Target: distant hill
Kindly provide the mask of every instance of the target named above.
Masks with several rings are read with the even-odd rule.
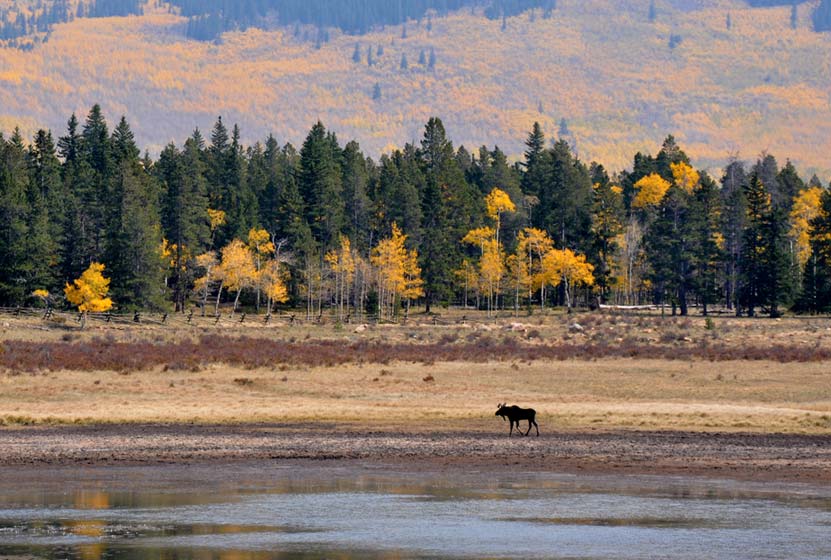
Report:
[[[44,125],[62,135],[68,113],[84,114],[93,103],[100,102],[111,121],[125,113],[141,143],[159,151],[168,141],[183,142],[195,122],[208,130],[218,114],[241,125],[244,140],[252,142],[272,132],[282,141],[300,142],[318,118],[343,139],[356,138],[371,155],[419,138],[430,115],[441,115],[453,140],[474,149],[484,143],[518,156],[533,122],[539,121],[550,138],[563,134],[585,159],[597,159],[613,169],[627,166],[634,151],[651,150],[671,132],[702,167],[719,167],[731,154],[751,158],[765,150],[793,161],[805,175],[817,172],[825,182],[831,177],[831,34],[812,32],[816,15],[826,2],[799,3],[793,30],[791,4],[756,8],[737,0],[655,0],[653,14],[642,0],[557,0],[550,12],[541,2],[531,11],[521,2],[505,2],[517,15],[488,18],[484,7],[425,11],[426,17],[409,16],[405,23],[371,25],[363,35],[326,27],[326,41],[320,40],[321,25],[300,22],[223,33],[218,42],[187,39],[191,19],[169,5],[141,4],[138,16],[77,18],[77,2],[68,3],[72,22],[50,24],[27,49],[0,47],[0,131],[20,125],[27,135]]]

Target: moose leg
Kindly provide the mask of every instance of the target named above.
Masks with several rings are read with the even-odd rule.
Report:
[[[514,420],[510,419],[509,418],[510,424],[509,438],[511,436],[514,428]]]
[[[539,429],[538,425],[535,420],[532,420],[533,423],[536,429],[536,434],[539,438]],[[530,426],[529,428],[529,433],[530,431]]]
[[[527,436],[528,436],[532,427],[532,422],[534,421],[530,418],[528,418],[529,426],[528,424],[528,429],[524,435]]]

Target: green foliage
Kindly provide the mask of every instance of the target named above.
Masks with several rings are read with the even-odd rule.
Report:
[[[462,300],[469,278],[459,282],[463,262],[484,255],[481,245],[462,243],[467,233],[492,223],[498,251],[512,257],[489,281],[489,306],[503,306],[502,298],[544,304],[597,301],[670,303],[685,314],[693,301],[704,310],[721,303],[754,314],[759,308],[776,317],[796,299],[799,311],[831,311],[831,195],[823,194],[821,211],[810,223],[810,256],[799,278],[794,263],[806,263],[804,232],[802,257],[797,262],[788,210],[806,186],[789,160],[780,170],[773,155],[763,154],[747,174],[741,161],[727,165],[719,187],[705,172],[696,172],[672,135],[667,137],[656,155],[636,153],[631,169],[610,177],[602,164],[582,162],[563,138],[548,147],[540,125],[535,124],[527,138],[524,161],[513,166],[500,148],[454,149],[439,118],[429,119],[419,146],[408,144],[372,161],[355,141],[343,145],[319,122],[312,127],[299,152],[290,144],[280,145],[273,136],[243,148],[238,126],[229,133],[221,119],[216,120],[208,148],[198,130],[179,147],[169,143],[155,161],[141,152],[124,117],[110,134],[99,106],[92,109],[82,127],[74,115],[56,146],[50,132],[39,130],[28,147],[18,131],[0,143],[0,305],[24,304],[36,288],[55,293],[95,262],[104,263],[111,278],[113,298],[120,309],[186,309],[192,296],[220,303],[228,283],[214,253],[257,228],[274,249],[276,263],[270,274],[286,285],[294,304],[304,300],[309,312],[319,313],[330,302],[362,311],[373,290],[370,254],[399,227],[409,253],[418,256],[425,295],[411,297],[430,308]],[[557,249],[582,254],[593,268],[594,281],[571,295],[561,283],[547,292],[540,278],[532,278],[546,251],[516,248],[530,226]],[[337,290],[332,286],[331,251],[346,246],[356,275],[341,273]],[[664,185],[648,205],[632,205],[644,178],[652,176]],[[484,197],[498,191],[511,211],[488,217]],[[232,293],[243,305],[252,304],[243,285]],[[349,294],[353,282],[361,282],[360,290]],[[794,298],[797,278],[801,294]]]

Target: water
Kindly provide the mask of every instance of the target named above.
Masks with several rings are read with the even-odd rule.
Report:
[[[393,472],[370,466],[296,468],[237,466],[103,468],[30,473],[2,471],[0,483],[0,558],[160,559],[475,558],[663,559],[830,559],[831,555],[831,488],[803,485],[770,485],[662,477],[589,477],[543,474],[502,474],[467,472]]]

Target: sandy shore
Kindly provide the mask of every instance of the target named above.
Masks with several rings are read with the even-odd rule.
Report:
[[[539,472],[610,474],[681,475],[765,481],[831,483],[831,435],[774,435],[766,434],[634,431],[598,431],[544,432],[541,437],[513,437],[477,426],[467,433],[424,427],[418,431],[339,424],[293,426],[276,424],[206,425],[125,425],[5,428],[0,431],[0,469],[4,478],[36,468],[171,464],[182,465],[257,462],[272,464],[308,464],[347,465],[351,463],[400,465],[435,470],[523,470]]]

